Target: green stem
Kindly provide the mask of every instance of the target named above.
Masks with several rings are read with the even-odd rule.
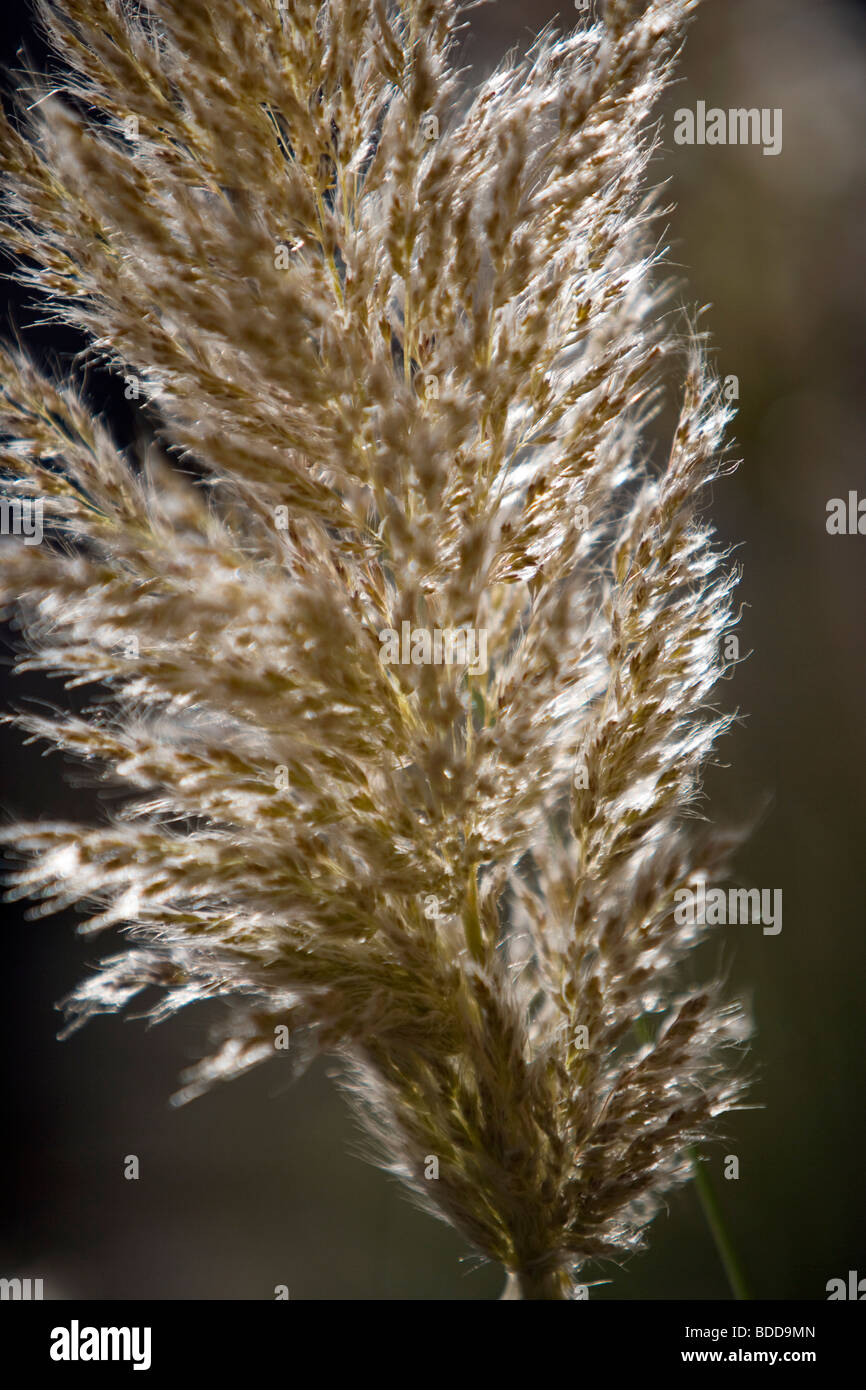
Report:
[[[734,1297],[737,1301],[749,1301],[751,1297],[741,1266],[726,1226],[720,1205],[700,1154],[694,1144],[686,1148],[703,1213],[711,1232]],[[646,1044],[652,1040],[652,1032],[644,1016],[636,1020],[635,1031],[641,1043]]]
[[[567,1276],[562,1272],[547,1271],[543,1273],[524,1271],[520,1273],[509,1272],[505,1288],[500,1296],[500,1301],[510,1301],[521,1300],[540,1301],[569,1300],[569,1282]]]
[[[734,1298],[738,1300],[749,1300],[750,1296],[744,1275],[723,1218],[722,1211],[702,1158],[695,1146],[689,1146],[687,1151],[691,1164],[695,1182],[702,1208],[728,1279]]]

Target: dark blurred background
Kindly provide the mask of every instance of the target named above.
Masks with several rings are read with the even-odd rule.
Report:
[[[663,225],[684,304],[705,305],[720,373],[739,377],[738,473],[717,486],[712,508],[722,539],[740,547],[743,663],[721,696],[744,713],[707,782],[707,814],[716,821],[740,820],[769,805],[736,865],[741,884],[784,889],[782,935],[730,927],[707,965],[723,961],[733,987],[751,1000],[756,1023],[754,1108],[728,1118],[727,1138],[712,1151],[710,1171],[756,1298],[824,1299],[827,1280],[866,1270],[866,1202],[863,1179],[866,951],[860,878],[864,855],[864,537],[826,534],[826,502],[866,488],[864,457],[864,354],[863,214],[866,209],[866,7],[850,0],[706,0],[691,31],[678,83],[664,103],[664,145],[654,170],[675,209]],[[102,1018],[61,1045],[54,1005],[105,951],[74,936],[72,916],[29,922],[16,903],[4,907],[0,1010],[6,1131],[2,1152],[0,1275],[44,1278],[46,1297],[267,1299],[284,1283],[293,1298],[492,1298],[501,1291],[501,1272],[477,1266],[450,1231],[413,1210],[391,1180],[353,1156],[359,1137],[323,1061],[292,1086],[277,1061],[179,1111],[166,1104],[180,1069],[195,1057],[209,1021],[206,1010],[157,1027]],[[726,1298],[727,1286],[691,1185],[653,1223],[649,1249],[621,1269],[595,1269],[592,1298]],[[0,729],[5,804],[21,815],[97,816],[100,798],[57,755],[47,758]],[[710,105],[783,108],[783,153],[765,158],[758,147],[676,147],[672,111],[700,100]],[[464,60],[480,74],[550,19],[573,24],[576,10],[538,0],[494,0],[469,15]],[[1,60],[13,69],[20,44],[40,60],[26,5],[6,2]],[[64,333],[29,328],[26,337],[38,355],[64,363],[81,344]],[[36,680],[11,682],[3,659],[1,703],[57,694]],[[31,326],[39,314],[8,284],[9,326]],[[99,408],[120,410],[117,389],[96,378],[91,391]],[[739,1181],[722,1178],[726,1153],[740,1159]],[[139,1157],[140,1180],[124,1180],[124,1158]]]

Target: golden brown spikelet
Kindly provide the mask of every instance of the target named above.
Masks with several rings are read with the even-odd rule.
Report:
[[[181,1101],[271,1056],[280,1029],[340,1057],[387,1166],[485,1256],[503,1264],[521,1297],[569,1297],[587,1260],[632,1250],[665,1192],[688,1173],[685,1152],[739,1096],[720,1053],[744,1034],[740,1009],[679,981],[678,966],[699,932],[674,922],[674,894],[697,873],[720,869],[726,843],[688,828],[704,767],[729,718],[711,710],[735,578],[702,515],[729,417],[693,337],[678,425],[662,468],[651,467],[643,430],[656,407],[660,367],[681,358],[655,279],[645,175],[654,137],[646,122],[666,80],[694,0],[617,1],[591,26],[543,38],[466,95],[452,65],[459,10],[450,0],[208,0],[48,0],[40,7],[61,65],[0,127],[5,234],[27,282],[141,393],[144,445],[124,452],[70,384],[49,380],[17,349],[0,352],[3,487],[44,507],[44,543],[3,547],[1,589],[28,636],[21,664],[99,686],[89,713],[19,717],[25,730],[101,767],[131,794],[110,824],[19,824],[9,835],[27,855],[15,888],[45,906],[89,905],[89,931],[121,927],[132,939],[66,1001],[69,1028],[159,986],[158,1019],[199,998],[226,997],[226,1034],[212,1057],[184,1076]]]

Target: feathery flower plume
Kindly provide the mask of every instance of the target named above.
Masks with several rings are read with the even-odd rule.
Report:
[[[662,467],[649,463],[645,427],[658,408],[660,369],[683,356],[661,308],[645,174],[656,140],[648,123],[696,0],[608,0],[602,18],[565,36],[549,32],[466,96],[452,62],[460,12],[454,0],[42,0],[38,10],[60,61],[48,79],[32,78],[0,130],[5,196],[2,230],[24,281],[141,395],[141,443],[123,449],[70,380],[56,381],[9,345],[0,354],[3,489],[42,502],[44,543],[3,546],[0,585],[27,638],[20,665],[95,688],[83,714],[18,715],[22,729],[92,764],[129,798],[99,827],[37,821],[6,833],[25,854],[14,890],[52,909],[85,904],[87,933],[119,928],[128,943],[65,1001],[68,1030],[158,987],[157,1020],[197,1000],[225,998],[228,1022],[213,1054],[183,1076],[181,1101],[272,1056],[280,1028],[291,1029],[293,1058],[336,1053],[388,1167],[478,1251],[510,1272],[509,1297],[573,1297],[584,1262],[632,1251],[666,1191],[689,1174],[686,1152],[739,1097],[721,1050],[745,1035],[740,1008],[679,981],[678,966],[703,929],[674,922],[675,891],[722,867],[729,842],[688,828],[712,746],[731,720],[707,704],[719,676],[735,578],[701,516],[729,417],[695,336],[687,358],[679,421]]]

